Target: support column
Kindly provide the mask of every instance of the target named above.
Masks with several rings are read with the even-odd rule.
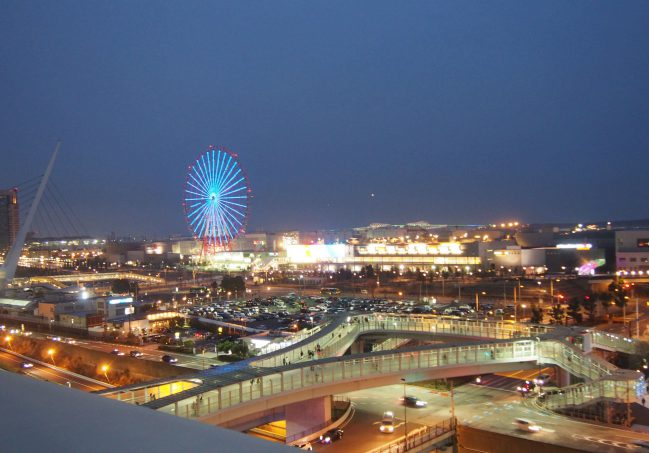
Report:
[[[319,398],[311,399],[285,406],[286,426],[286,436],[289,440],[294,436],[309,430],[329,421],[332,416],[332,396],[326,396]]]
[[[359,354],[364,352],[365,346],[365,341],[363,340],[356,340],[351,346],[351,354]]]
[[[563,387],[571,385],[571,376],[569,372],[559,367],[556,367],[557,384],[559,387]]]

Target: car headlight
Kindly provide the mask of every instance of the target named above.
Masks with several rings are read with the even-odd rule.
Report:
[[[416,404],[416,406],[421,407],[426,406],[426,402],[422,401],[417,401]]]

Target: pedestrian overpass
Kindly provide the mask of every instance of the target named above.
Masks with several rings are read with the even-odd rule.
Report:
[[[186,381],[190,376],[197,385],[158,395],[159,389],[181,379],[163,380],[102,391],[103,395],[182,417],[237,429],[245,429],[280,418],[287,419],[287,436],[291,438],[329,419],[331,412],[330,395],[398,383],[403,379],[410,382],[507,371],[552,364],[585,381],[577,390],[568,389],[560,398],[550,398],[547,404],[559,405],[579,404],[604,398],[622,402],[637,402],[644,393],[644,378],[640,372],[619,369],[598,356],[585,353],[603,339],[591,332],[507,322],[479,321],[428,316],[407,317],[377,314],[341,318],[312,332],[302,332],[292,344],[245,361],[182,377]],[[419,335],[471,338],[472,343],[427,345],[390,351],[343,355],[360,335],[380,332],[394,336]],[[629,341],[606,336],[606,348],[628,347]],[[581,335],[581,349],[572,343],[577,335]]]

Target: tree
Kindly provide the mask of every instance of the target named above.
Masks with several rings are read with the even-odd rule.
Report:
[[[542,308],[541,308],[535,304],[532,308],[531,313],[530,322],[535,324],[539,324],[542,322],[543,318],[543,312]]]
[[[610,293],[604,292],[605,293],[601,293],[597,294],[597,298],[601,304],[603,309],[604,309],[607,319],[608,319],[610,306],[613,299],[612,295]]]
[[[113,281],[111,288],[111,292],[117,294],[135,294],[138,289],[138,283],[130,281],[126,279],[117,279]]]
[[[626,305],[627,297],[626,290],[627,286],[622,279],[620,279],[611,283],[608,287],[608,291],[612,298],[612,302],[616,305],[622,308]]]
[[[597,306],[597,298],[593,295],[587,295],[582,299],[582,304],[584,308],[587,311],[589,318],[590,323],[595,321],[595,313]]]
[[[551,321],[552,324],[563,324],[565,319],[565,311],[561,306],[560,304],[555,304],[551,309],[550,313]]]
[[[568,309],[567,313],[569,317],[573,319],[575,324],[578,324],[582,322],[583,318],[581,311],[581,305],[582,301],[578,297],[574,297],[569,300],[568,305]]]
[[[232,277],[227,275],[223,277],[221,284],[221,288],[226,292],[237,293],[244,294],[246,287],[244,279],[240,276],[236,276]]]

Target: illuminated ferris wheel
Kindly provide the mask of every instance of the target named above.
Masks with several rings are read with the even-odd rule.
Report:
[[[209,254],[228,249],[232,241],[245,230],[251,193],[247,175],[239,163],[237,154],[221,147],[210,146],[193,164],[189,166],[185,184],[183,204],[188,224],[195,238],[203,242],[203,254]]]

